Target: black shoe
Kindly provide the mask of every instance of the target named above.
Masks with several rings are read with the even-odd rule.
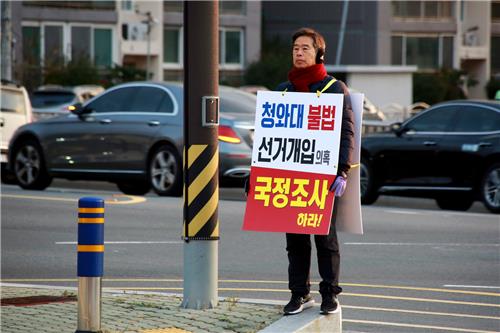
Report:
[[[320,309],[320,313],[323,314],[329,314],[336,313],[337,311],[340,307],[336,296],[334,295],[323,295],[322,297],[322,301]]]
[[[313,306],[314,302],[313,298],[310,295],[300,296],[294,294],[293,293],[290,301],[284,308],[284,315],[290,315],[297,314],[301,312],[305,309]]]

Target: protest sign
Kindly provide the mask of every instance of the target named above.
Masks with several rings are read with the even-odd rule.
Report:
[[[244,230],[314,234],[328,234],[333,205],[334,195],[328,189],[333,182],[338,168],[338,159],[342,118],[343,94],[326,94],[282,92],[258,92],[257,96],[255,127],[250,183],[243,227]]]

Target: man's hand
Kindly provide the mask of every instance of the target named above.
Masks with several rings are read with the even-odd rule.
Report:
[[[330,186],[329,190],[332,192],[334,192],[336,197],[340,197],[344,194],[346,187],[347,179],[341,176],[337,176],[335,179],[334,183]]]

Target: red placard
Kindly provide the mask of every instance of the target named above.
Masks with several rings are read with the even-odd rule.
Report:
[[[330,192],[328,189],[335,179],[334,175],[266,168],[251,166],[250,189],[248,195],[244,221],[243,230],[274,232],[282,232],[306,234],[317,234],[326,235],[329,231],[334,199],[334,193]]]

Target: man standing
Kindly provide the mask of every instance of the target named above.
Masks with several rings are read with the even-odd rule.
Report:
[[[354,148],[354,131],[353,116],[348,89],[344,83],[328,75],[324,66],[325,44],[324,38],[315,30],[308,28],[303,28],[295,32],[292,38],[293,46],[293,66],[288,75],[288,81],[281,84],[277,87],[276,91],[301,92],[314,92],[321,91],[328,86],[324,93],[335,93],[344,95],[344,99],[338,169],[337,176],[330,189],[336,195],[335,206],[345,190],[347,178],[351,162],[351,155]],[[284,315],[290,315],[300,313],[304,309],[313,305],[314,301],[310,294],[311,237],[306,234],[295,234],[287,233],[286,238],[289,266],[288,271],[289,285],[292,295],[290,302],[284,307]],[[339,286],[339,277],[340,255],[335,224],[336,208],[334,208],[331,226],[328,235],[315,235],[314,238],[316,246],[319,271],[322,280],[319,286],[319,290],[322,297],[321,310],[322,315],[337,312],[339,305],[336,297],[342,290]]]

